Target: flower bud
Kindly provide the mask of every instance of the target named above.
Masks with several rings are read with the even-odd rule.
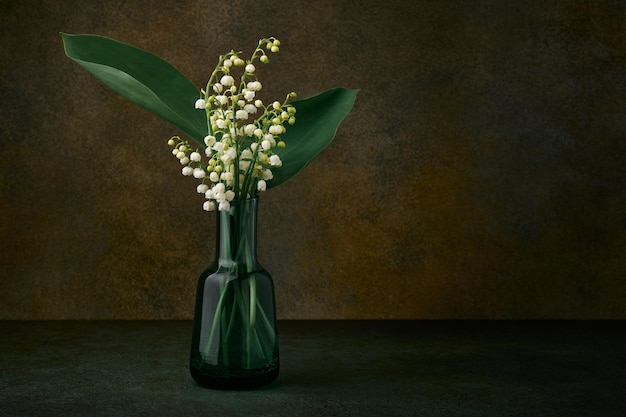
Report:
[[[206,109],[206,101],[203,99],[197,99],[195,103],[195,108],[198,109]]]

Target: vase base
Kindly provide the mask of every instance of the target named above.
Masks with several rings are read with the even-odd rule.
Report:
[[[202,365],[198,367],[191,364],[190,371],[191,375],[198,385],[207,388],[222,390],[243,390],[255,388],[270,384],[276,379],[279,373],[279,364],[276,360],[275,362],[262,369],[225,370],[219,367],[213,366]]]

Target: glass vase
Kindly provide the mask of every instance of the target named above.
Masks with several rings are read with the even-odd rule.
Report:
[[[199,385],[217,389],[246,389],[268,384],[275,380],[279,372],[279,355],[276,325],[274,289],[272,278],[256,260],[256,239],[258,198],[231,202],[230,211],[217,211],[217,243],[215,261],[199,278],[197,290],[190,359],[190,373]]]

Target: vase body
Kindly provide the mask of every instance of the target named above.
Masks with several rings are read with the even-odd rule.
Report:
[[[271,276],[261,267],[256,258],[256,226],[258,198],[232,202],[230,211],[217,211],[217,243],[215,261],[199,278],[197,290],[190,359],[190,373],[199,385],[217,389],[247,389],[271,383],[278,376],[279,368],[278,340],[276,327],[274,290]]]

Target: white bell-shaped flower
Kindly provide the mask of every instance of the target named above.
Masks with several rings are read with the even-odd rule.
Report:
[[[219,205],[218,210],[221,211],[229,211],[230,209],[230,204],[226,199],[219,201]]]
[[[233,85],[234,83],[234,79],[232,76],[228,75],[224,75],[220,80],[220,83],[224,86],[229,87]]]
[[[203,209],[207,211],[215,211],[217,207],[215,201],[209,200],[207,200],[203,205]]]
[[[216,140],[215,136],[209,135],[204,138],[204,143],[209,147],[213,146]]]
[[[279,156],[277,155],[271,155],[269,159],[270,165],[278,167],[282,166],[282,162]]]
[[[246,104],[244,107],[244,109],[247,113],[252,114],[258,113],[257,112],[257,108],[255,105],[251,104]]]
[[[248,101],[250,101],[254,99],[255,97],[255,91],[249,90],[248,90],[244,92],[244,98]]]
[[[196,179],[200,179],[205,178],[206,174],[206,172],[201,168],[196,168],[194,169],[193,170],[193,175]]]
[[[256,126],[253,124],[249,124],[244,127],[244,133],[248,136],[252,136],[254,133],[256,129]]]

